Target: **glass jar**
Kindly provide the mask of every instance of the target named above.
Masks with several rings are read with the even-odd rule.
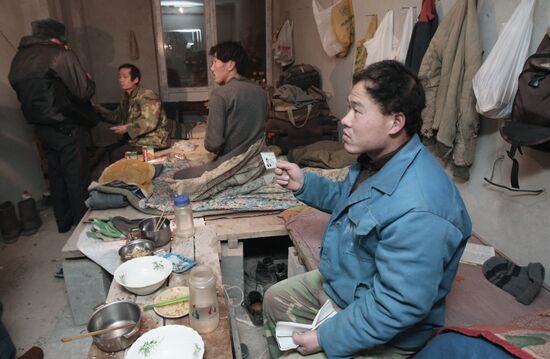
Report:
[[[188,238],[194,235],[195,232],[194,227],[192,209],[188,195],[176,195],[174,198],[174,203],[175,207],[174,211],[176,224],[175,238]]]
[[[200,265],[192,269],[189,281],[190,299],[190,326],[198,332],[202,334],[211,332],[216,329],[219,323],[219,315],[218,300],[216,292],[216,278],[211,269],[204,265]]]

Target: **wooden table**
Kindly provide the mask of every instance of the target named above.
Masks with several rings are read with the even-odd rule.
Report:
[[[213,270],[217,278],[218,297],[220,314],[220,323],[216,330],[210,333],[201,335],[205,344],[204,358],[232,358],[229,321],[222,283],[222,277],[219,262],[218,249],[219,243],[213,226],[197,227],[194,238],[183,240],[172,240],[170,249],[174,253],[181,254],[193,259],[199,264],[207,265]],[[127,291],[113,280],[106,301],[111,302],[119,300],[127,300],[132,301],[142,306],[153,302],[156,295],[165,288],[179,286],[188,286],[189,271],[181,274],[172,273],[165,285],[154,293],[146,296],[137,296]],[[189,316],[177,319],[165,319],[159,316],[152,310],[142,311],[140,335],[160,326],[176,324],[189,326]],[[125,351],[114,353],[105,353],[92,344],[87,358],[91,359],[124,358]]]

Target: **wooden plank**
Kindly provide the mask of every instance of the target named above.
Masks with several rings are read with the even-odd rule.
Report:
[[[267,216],[262,216],[233,219],[224,219],[208,220],[206,221],[207,225],[215,225],[218,240],[223,241],[236,239],[261,238],[265,237],[284,236],[288,235],[284,222],[282,219],[275,215],[265,215]]]
[[[204,358],[232,358],[232,353],[231,346],[229,318],[224,296],[224,291],[218,253],[218,242],[215,229],[211,226],[206,226],[202,227],[198,227],[195,236],[195,259],[198,264],[205,265],[212,269],[217,278],[217,283],[220,321],[218,327],[212,332],[207,334],[203,334],[202,337],[205,342],[205,353]]]

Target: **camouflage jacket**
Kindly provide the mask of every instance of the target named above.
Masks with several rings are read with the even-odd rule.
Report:
[[[120,106],[115,110],[106,114],[106,121],[118,124],[129,124],[128,128],[129,144],[139,146],[150,145],[156,148],[165,148],[169,146],[169,133],[168,120],[162,107],[160,99],[153,91],[138,85],[129,95],[124,93]]]

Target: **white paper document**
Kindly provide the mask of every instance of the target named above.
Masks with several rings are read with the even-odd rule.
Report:
[[[265,168],[268,170],[274,169],[276,168],[276,164],[277,162],[275,154],[272,152],[260,152],[261,156],[264,163]]]
[[[466,263],[481,265],[488,259],[495,256],[495,251],[493,247],[480,244],[471,243],[467,243],[462,257],[460,261]]]
[[[323,306],[322,306],[311,324],[303,324],[291,322],[279,321],[276,325],[276,337],[280,351],[284,351],[297,348],[299,346],[293,341],[292,334],[295,332],[301,333],[315,329],[328,319],[335,315],[337,313],[330,300],[327,300]]]

